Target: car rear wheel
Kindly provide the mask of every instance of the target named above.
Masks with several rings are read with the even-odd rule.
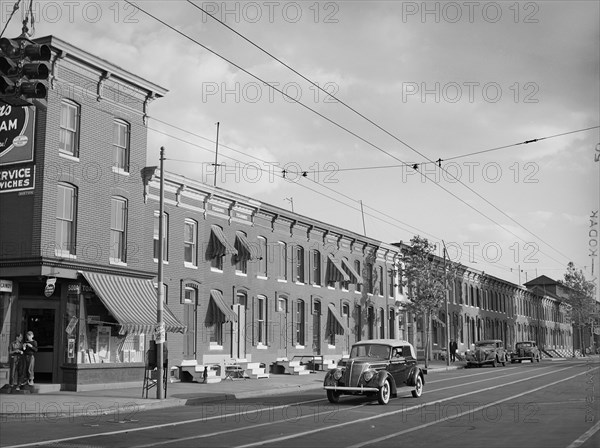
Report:
[[[340,392],[335,391],[331,390],[327,390],[327,397],[330,403],[337,403],[339,402],[339,398],[341,394]]]
[[[416,380],[415,389],[411,391],[413,397],[415,398],[419,398],[422,394],[423,388],[423,384],[422,379],[420,375],[418,375]]]
[[[388,404],[389,400],[390,400],[391,392],[390,384],[388,379],[386,379],[383,384],[378,393],[378,400],[379,404],[385,405]]]
[[[494,368],[497,367],[498,363],[497,359],[498,358],[494,357],[493,362],[492,364]]]

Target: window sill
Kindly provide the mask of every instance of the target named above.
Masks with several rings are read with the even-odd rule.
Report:
[[[298,349],[305,349],[305,346],[303,345],[297,345],[293,348]]]
[[[80,160],[78,156],[74,156],[70,154],[63,152],[62,153],[59,149],[59,156],[68,160],[75,162],[80,162]]]
[[[109,259],[109,264],[111,265],[122,266],[126,267],[127,265],[127,263],[120,260],[114,259]]]
[[[168,264],[170,263],[166,260],[163,260],[163,264],[169,265]],[[152,260],[156,263],[158,263],[158,259],[156,258],[155,258]]]
[[[198,266],[192,263],[188,262],[184,262],[184,266],[185,268],[196,269],[197,271],[198,267]]]
[[[77,256],[68,252],[65,251],[55,250],[55,256],[61,258],[73,260],[77,260]]]
[[[302,286],[306,285],[305,284],[304,282],[295,281],[294,283],[297,285]]]
[[[276,280],[280,283],[287,283],[287,280],[285,279],[278,279]]]
[[[122,168],[117,167],[113,166],[112,168],[112,172],[115,173],[127,176],[131,175],[130,174],[130,173]]]
[[[209,348],[209,350],[213,351],[213,350],[217,351],[215,350],[223,350],[223,346],[221,345],[210,345]]]
[[[211,272],[219,273],[223,273],[223,270],[221,269],[216,268],[212,267],[210,268]]]
[[[334,345],[328,344],[328,349],[334,349],[337,347]]]
[[[256,347],[257,349],[262,350],[267,350],[269,346],[265,345],[259,343]]]
[[[248,274],[241,271],[237,271],[237,269],[235,273],[236,276],[247,277],[248,275]]]
[[[314,283],[311,285],[316,288],[321,288],[322,286],[322,285]]]
[[[263,280],[267,280],[268,278],[267,276],[257,275],[256,278],[259,279]]]

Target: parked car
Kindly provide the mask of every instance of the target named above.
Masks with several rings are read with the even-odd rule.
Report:
[[[503,341],[495,339],[493,340],[483,340],[475,343],[475,348],[466,352],[466,367],[476,366],[480,367],[485,364],[490,364],[494,367],[501,363],[503,366],[510,360],[504,346]]]
[[[374,339],[357,342],[352,347],[349,358],[346,359],[344,364],[328,371],[324,380],[324,388],[331,403],[338,403],[341,395],[359,395],[376,396],[380,404],[387,404],[391,397],[395,397],[403,390],[410,390],[413,397],[417,398],[421,396],[425,382],[424,377],[425,371],[418,366],[414,347],[408,342],[400,340],[388,339]]]
[[[511,363],[519,362],[520,363],[525,359],[529,360],[533,363],[535,361],[539,362],[541,358],[541,354],[536,342],[534,341],[522,341],[516,343],[515,349],[511,354]]]

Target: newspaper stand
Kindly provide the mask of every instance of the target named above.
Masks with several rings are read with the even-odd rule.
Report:
[[[144,377],[142,394],[142,398],[148,398],[148,391],[157,386],[158,380],[157,354],[156,343],[155,341],[150,341],[149,349],[146,353],[145,362]],[[167,395],[168,361],[168,353],[166,343],[163,343],[163,381],[164,399]]]

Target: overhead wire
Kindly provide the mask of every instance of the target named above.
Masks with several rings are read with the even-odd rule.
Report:
[[[406,142],[384,128],[360,112],[320,86],[251,40],[247,38],[224,22],[191,1],[187,0],[187,2],[243,39],[296,74],[333,99],[337,101],[353,112],[409,149],[422,157],[432,163],[437,163]],[[569,261],[571,258],[563,253],[509,215],[453,174],[443,168],[439,162],[439,167],[459,183],[500,213]],[[475,211],[493,222],[504,230],[510,233],[523,241],[523,239],[497,222],[452,193],[447,189],[436,183],[437,185]],[[373,144],[368,143],[373,147],[406,165],[408,164],[389,152],[384,150]],[[533,142],[538,140],[530,140],[519,144],[525,144]],[[548,254],[547,255],[555,261],[559,262]],[[222,57],[214,52],[217,56]],[[297,103],[302,104],[298,100]],[[357,136],[353,132],[352,135]]]

